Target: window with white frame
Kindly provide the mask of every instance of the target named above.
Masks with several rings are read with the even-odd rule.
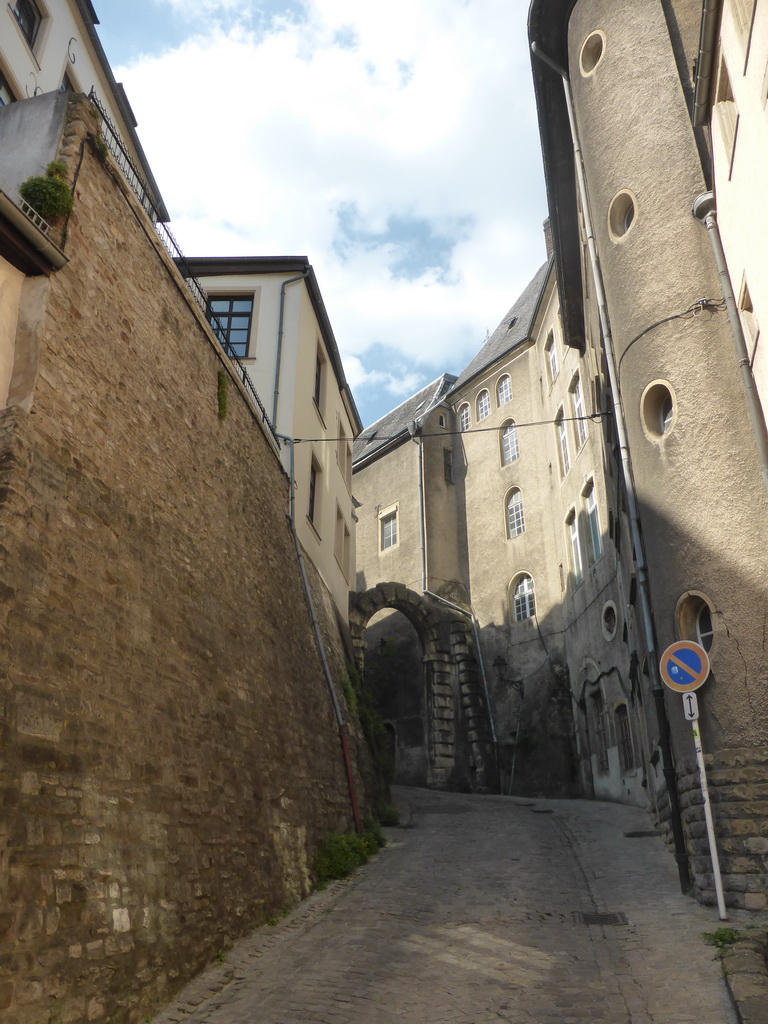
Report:
[[[534,586],[532,578],[527,574],[522,574],[515,583],[513,589],[512,611],[514,620],[519,622],[531,618],[535,615],[535,607]]]
[[[513,488],[510,492],[506,500],[506,512],[507,536],[511,539],[523,533],[525,529],[523,503],[521,491],[517,488]]]
[[[380,551],[383,552],[398,545],[398,507],[394,506],[383,510],[379,514],[379,529]]]
[[[569,471],[571,465],[567,427],[564,418],[562,409],[560,409],[556,418],[556,428],[560,460],[561,476],[565,477]]]
[[[477,419],[479,421],[487,417],[490,413],[491,406],[489,393],[487,390],[483,390],[478,394],[476,403]]]
[[[602,554],[602,541],[599,518],[599,514],[596,501],[594,482],[590,480],[583,494],[589,541],[589,552],[591,561],[596,563]]]
[[[557,350],[554,332],[550,331],[545,346],[545,351],[547,358],[550,383],[554,382],[558,376],[559,368]]]
[[[499,380],[497,384],[497,403],[499,407],[511,401],[512,397],[511,381],[508,374],[504,374]]]
[[[566,520],[566,528],[568,537],[571,567],[575,584],[578,585],[583,581],[583,567],[578,524],[578,519],[575,510],[571,510]]]
[[[464,403],[459,410],[459,427],[460,431],[464,432],[469,430],[471,423],[470,409],[468,404]]]
[[[580,449],[587,440],[587,429],[584,399],[580,377],[577,373],[571,384],[570,388],[571,400],[576,429],[577,444]]]
[[[511,421],[502,426],[500,433],[501,449],[501,457],[502,465],[507,465],[518,459],[520,454],[518,437],[515,422]]]

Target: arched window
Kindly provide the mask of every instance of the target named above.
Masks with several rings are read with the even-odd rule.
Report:
[[[499,380],[497,384],[497,403],[499,407],[511,401],[512,397],[511,381],[509,375],[505,374]]]
[[[711,605],[704,595],[694,592],[688,592],[680,600],[676,611],[678,626],[678,634],[680,638],[692,640],[700,644],[706,651],[710,651],[713,645],[715,630]]]
[[[506,502],[507,536],[511,539],[523,533],[525,529],[522,495],[518,488],[513,488],[508,495]]]
[[[534,587],[532,578],[527,574],[522,574],[515,583],[513,590],[513,615],[515,621],[523,621],[534,616],[535,611]]]
[[[518,437],[514,421],[511,421],[502,426],[500,433],[501,453],[501,457],[502,465],[506,465],[518,459],[520,454]]]
[[[478,395],[476,404],[477,420],[479,421],[487,417],[490,413],[491,406],[489,393],[487,390],[483,390]]]
[[[468,404],[463,404],[459,410],[459,429],[463,432],[469,430],[471,424],[470,409]]]

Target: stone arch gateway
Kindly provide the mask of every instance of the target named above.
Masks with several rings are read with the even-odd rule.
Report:
[[[393,609],[402,613],[415,628],[422,646],[426,693],[426,732],[428,740],[427,785],[431,788],[456,791],[493,792],[497,791],[497,772],[496,757],[482,675],[469,619],[429,595],[421,595],[398,583],[382,583],[364,592],[352,594],[350,600],[350,626],[357,670],[363,678],[367,625],[372,616],[385,609]]]

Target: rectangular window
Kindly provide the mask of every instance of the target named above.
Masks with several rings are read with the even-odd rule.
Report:
[[[34,46],[35,41],[42,19],[41,13],[33,0],[16,0],[11,9],[16,17],[18,23],[25,38],[31,47]]]
[[[721,59],[718,73],[714,109],[714,119],[719,130],[729,167],[729,179],[731,172],[735,151],[739,120],[738,112],[732,91],[727,67],[725,61]]]
[[[564,478],[570,470],[570,457],[567,428],[561,409],[556,421],[561,468],[561,474]]]
[[[350,533],[347,527],[342,513],[337,504],[336,513],[336,524],[334,546],[335,558],[346,580],[349,581],[350,545]]]
[[[0,71],[0,107],[7,105],[14,101],[15,98],[8,82],[4,75]]]
[[[556,344],[554,334],[554,332],[550,332],[545,345],[545,350],[548,362],[550,383],[554,382],[558,376],[559,368]]]
[[[746,279],[745,277],[742,282],[742,286],[739,301],[739,309],[744,331],[749,349],[750,359],[750,364],[753,364],[759,338],[759,327]]]
[[[446,484],[453,484],[453,452],[451,448],[443,448],[444,478]]]
[[[320,495],[321,493],[320,484],[322,473],[320,467],[313,457],[310,469],[308,504],[308,518],[316,529],[318,529],[320,509]]]
[[[207,317],[217,338],[221,343],[228,355],[244,359],[248,354],[254,300],[252,295],[223,295],[221,296],[210,296],[208,300]]]
[[[751,29],[754,14],[755,4],[755,0],[731,0],[731,7],[738,30],[742,36],[746,36]]]
[[[573,412],[575,419],[578,448],[581,448],[587,439],[587,430],[584,400],[580,377],[577,375],[571,385],[571,396]]]
[[[609,767],[608,750],[608,725],[605,710],[603,706],[602,699],[593,699],[594,728],[596,741],[597,770],[601,773],[607,772]]]
[[[318,342],[315,366],[313,390],[313,401],[318,411],[322,417],[323,411],[323,398],[325,371],[325,357]]]
[[[636,767],[629,720],[627,706],[623,704],[617,708],[615,713],[616,731],[620,768],[623,775]]]
[[[594,485],[590,483],[584,497],[589,536],[591,560],[595,562],[602,556],[602,543],[599,519],[599,515],[596,501]]]
[[[578,520],[574,510],[570,514],[566,522],[569,541],[571,565],[574,578],[574,584],[579,585],[583,580],[583,569],[581,549],[578,526]]]
[[[398,511],[396,507],[394,510],[388,510],[379,515],[380,545],[380,551],[384,551],[397,545],[398,541]]]

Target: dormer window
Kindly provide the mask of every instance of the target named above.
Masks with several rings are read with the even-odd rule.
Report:
[[[34,0],[17,0],[12,6],[12,10],[16,18],[22,32],[30,47],[34,46],[35,41],[42,19],[41,14]]]

